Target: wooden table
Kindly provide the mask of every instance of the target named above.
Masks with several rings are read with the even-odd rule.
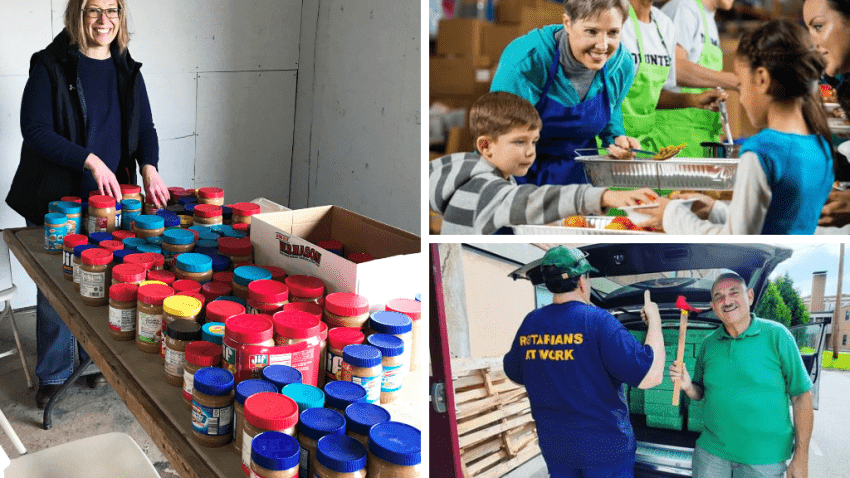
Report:
[[[6,229],[4,233],[5,241],[31,277],[132,413],[182,478],[231,478],[243,476],[241,469],[241,456],[230,444],[220,448],[206,448],[199,445],[192,435],[191,412],[182,398],[182,388],[168,385],[163,378],[163,363],[158,355],[145,354],[138,349],[134,341],[119,342],[112,339],[108,325],[108,307],[91,307],[84,304],[72,283],[63,277],[61,255],[46,254],[43,247],[43,228]],[[410,373],[405,381],[400,399],[386,407],[395,419],[421,428],[421,373]]]

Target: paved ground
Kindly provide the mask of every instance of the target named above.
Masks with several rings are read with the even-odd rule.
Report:
[[[815,420],[809,452],[809,477],[843,477],[850,476],[850,454],[848,454],[847,436],[850,429],[850,371],[824,370],[820,385],[819,409],[814,412]],[[545,478],[549,476],[542,456],[538,456],[504,476],[508,478]]]
[[[28,390],[20,359],[17,355],[0,359],[0,408],[9,420],[12,426],[30,453],[55,445],[87,437],[115,431],[126,433],[137,442],[160,473],[162,478],[178,478],[177,474],[113,389],[108,385],[96,390],[89,389],[82,378],[69,391],[53,411],[53,428],[47,432],[41,428],[42,412],[35,407],[35,389]],[[34,374],[36,360],[35,315],[34,311],[14,314],[33,379],[37,388],[37,379]],[[5,319],[0,326],[0,351],[5,351],[15,346],[9,322]],[[19,456],[8,437],[0,430],[0,444],[12,460]]]

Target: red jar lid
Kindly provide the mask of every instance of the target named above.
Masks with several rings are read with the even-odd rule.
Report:
[[[114,198],[110,196],[102,195],[95,195],[90,197],[88,202],[90,207],[97,208],[113,208],[116,206],[116,202]]]
[[[194,216],[198,217],[207,218],[211,218],[215,217],[222,216],[222,209],[220,206],[208,204],[200,204],[194,207],[193,212]]]
[[[189,190],[181,188],[180,189],[180,190],[174,192],[175,199],[179,199],[183,197],[193,196],[194,194],[194,190]],[[170,187],[169,190],[171,189]]]
[[[119,241],[123,241],[123,239],[136,237],[136,236],[133,232],[125,230],[117,230],[112,233],[114,239]]]
[[[121,184],[120,187],[122,194],[122,195],[127,194],[129,195],[134,194],[140,194],[141,192],[141,187],[137,185],[123,184]]]
[[[243,202],[241,203],[237,203],[230,206],[232,210],[233,214],[241,216],[251,216],[257,214],[261,212],[261,208],[258,204],[247,202]]]
[[[289,288],[283,283],[273,280],[264,279],[252,281],[248,285],[249,299],[257,302],[270,304],[275,303],[280,303],[288,300],[289,294]]]
[[[223,237],[218,239],[219,249],[220,253],[230,256],[245,256],[251,254],[253,247],[249,238],[241,238]]]
[[[154,253],[136,253],[134,254],[130,254],[125,257],[123,262],[126,263],[136,264],[140,265],[146,269],[146,270],[150,270],[154,268],[156,264],[156,258],[150,256]]]
[[[287,338],[302,339],[313,337],[319,334],[321,330],[320,320],[313,315],[306,312],[295,310],[285,310],[274,314],[273,319],[275,326],[275,332],[279,335]]]
[[[209,303],[221,296],[228,295],[232,292],[232,286],[228,283],[224,283],[211,281],[204,284],[201,288],[201,292],[206,298]]]
[[[66,196],[59,199],[62,201],[72,202],[76,203],[80,203],[82,202],[80,197],[74,196]]]
[[[117,265],[113,268],[112,275],[113,280],[127,283],[134,282],[140,282],[145,280],[147,271],[141,266],[137,264],[129,264],[125,263],[123,264]]]
[[[244,402],[244,412],[245,420],[252,425],[264,430],[275,431],[281,431],[295,426],[298,421],[298,406],[294,400],[288,396],[272,392],[261,392],[250,396]]]
[[[374,257],[367,253],[359,253],[356,252],[348,254],[347,259],[352,262],[358,264],[374,260]]]
[[[326,241],[321,241],[317,242],[318,246],[328,250],[339,250],[339,251],[343,250],[343,245],[341,242],[333,240],[328,240]]]
[[[283,306],[283,310],[287,311],[291,310],[304,312],[314,316],[320,320],[322,319],[323,308],[317,304],[310,302],[292,302]]]
[[[353,327],[339,327],[328,330],[328,343],[331,348],[338,350],[343,350],[345,346],[355,344],[362,344],[365,339],[363,332],[359,328]]]
[[[247,233],[249,229],[249,225],[244,223],[237,223],[232,225],[233,229]]]
[[[138,286],[135,284],[125,283],[121,283],[110,286],[109,291],[109,298],[121,302],[134,302],[137,300]]]
[[[286,285],[289,286],[292,295],[299,297],[311,298],[320,297],[324,292],[324,282],[317,278],[311,276],[301,275],[295,275],[291,276],[288,276],[285,280]]]
[[[225,283],[226,284],[231,284],[233,280],[233,271],[223,271],[221,272],[217,272],[213,274],[213,282]]]
[[[172,287],[177,293],[188,292],[200,292],[202,287],[200,283],[194,280],[183,279],[175,281],[172,285]]]
[[[200,198],[205,198],[209,199],[214,198],[224,198],[224,193],[223,189],[218,188],[214,187],[203,187],[197,190],[197,196]]]
[[[159,284],[147,284],[138,288],[138,300],[146,304],[153,305],[162,305],[162,303],[166,298],[174,295],[174,291],[171,287]]]
[[[157,253],[150,252],[148,253],[140,253],[148,258],[148,260],[152,260],[154,263],[154,267],[159,267],[164,266],[165,260],[164,255]]]
[[[216,300],[209,303],[206,308],[206,322],[219,322],[224,323],[228,318],[245,313],[245,307],[239,303],[227,300]]]
[[[219,363],[222,355],[222,346],[211,342],[203,341],[194,341],[187,344],[185,348],[185,359],[190,363],[197,366],[214,366]]]
[[[147,272],[147,280],[155,280],[163,282],[170,286],[172,284],[175,282],[176,278],[175,274],[173,272],[162,270],[151,270]]]
[[[176,193],[177,194],[184,191],[184,188],[180,187],[168,187],[167,190],[168,190],[171,197],[176,197]]]
[[[72,248],[80,245],[84,245],[88,244],[88,237],[84,235],[76,234],[65,235],[63,242],[64,247]]]
[[[338,292],[330,294],[325,297],[325,310],[339,316],[350,317],[365,314],[369,312],[369,302],[365,297],[354,293],[348,293]]]
[[[421,303],[413,299],[399,298],[401,299],[394,299],[387,302],[385,307],[387,311],[393,311],[405,314],[413,320],[419,320],[421,316]]]
[[[81,257],[81,263],[89,265],[105,265],[111,263],[113,259],[113,255],[111,251],[100,248],[95,248],[91,249],[88,249],[82,252]]]
[[[124,245],[122,241],[118,240],[109,240],[107,241],[102,241],[98,244],[100,248],[102,248],[110,251],[114,251],[123,249]]]
[[[279,267],[273,266],[258,266],[272,273],[272,280],[284,283],[287,274],[285,270]]]
[[[202,308],[206,302],[206,299],[204,295],[198,292],[188,291],[183,291],[181,292],[177,292],[173,295],[178,295],[190,297],[197,299],[201,304]]]
[[[240,314],[231,317],[225,320],[225,336],[244,344],[256,344],[267,341],[273,337],[273,324],[271,316],[263,314]]]

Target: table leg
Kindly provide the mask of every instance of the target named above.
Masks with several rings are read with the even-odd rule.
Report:
[[[74,382],[81,376],[83,371],[92,363],[91,356],[84,361],[74,370],[72,374],[53,395],[45,408],[43,418],[43,426],[44,430],[49,430],[52,426],[51,414],[54,407]]]

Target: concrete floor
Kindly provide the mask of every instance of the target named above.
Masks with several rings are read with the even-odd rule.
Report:
[[[34,389],[28,389],[19,356],[15,355],[0,359],[0,407],[28,451],[35,452],[52,446],[87,437],[115,431],[126,433],[135,440],[159,472],[162,478],[178,478],[177,474],[110,385],[94,390],[87,387],[83,378],[77,381],[53,410],[53,428],[46,432],[41,426],[43,414],[34,404],[38,381],[34,371],[36,360],[35,310],[14,313],[17,326],[34,385]],[[4,319],[0,324],[0,353],[15,346],[10,322]],[[12,460],[19,455],[7,436],[0,429],[0,444]]]

